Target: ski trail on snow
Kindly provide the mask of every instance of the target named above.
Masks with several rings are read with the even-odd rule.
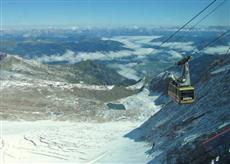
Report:
[[[3,163],[41,163],[45,162],[58,163],[62,162],[83,163],[91,164],[98,163],[105,163],[112,162],[123,163],[125,162],[132,163],[136,161],[143,163],[149,162],[145,152],[150,149],[150,146],[146,145],[146,143],[135,142],[123,136],[141,124],[138,122],[131,122],[125,121],[100,123],[78,122],[39,121],[33,122],[16,122],[4,121],[3,125],[4,134],[3,139],[4,145],[3,149],[0,149],[0,153],[3,154],[1,158]]]
[[[108,152],[105,152],[103,153],[94,159],[86,163],[87,164],[93,164],[101,159],[105,156],[106,156]]]

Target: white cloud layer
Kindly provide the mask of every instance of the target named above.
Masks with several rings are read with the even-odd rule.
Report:
[[[117,69],[115,70],[119,70],[117,72],[123,76],[131,79],[139,80],[141,78],[139,77],[138,77],[137,73],[134,68],[138,63],[134,62],[130,62],[132,63],[124,64],[112,64],[111,67]]]
[[[171,56],[172,59],[179,59],[183,57],[184,56],[180,55],[182,54],[174,50],[169,50],[168,52]]]
[[[86,60],[112,60],[127,57],[135,57],[144,56],[139,58],[143,58],[147,55],[150,55],[155,54],[160,52],[159,50],[152,48],[144,48],[143,49],[142,44],[152,41],[150,40],[161,37],[159,36],[117,36],[119,37],[109,38],[103,38],[103,40],[111,40],[118,41],[124,44],[124,47],[131,49],[131,50],[112,51],[108,52],[99,51],[95,52],[83,52],[75,53],[71,50],[67,50],[63,55],[50,55],[52,56],[43,55],[42,57],[38,57],[37,60],[41,62],[56,62],[67,61],[71,63],[74,63]]]
[[[151,42],[149,41],[159,38],[161,38],[161,36],[115,36],[117,37],[107,38],[103,38],[103,40],[112,40],[120,42],[126,45],[125,46],[125,47],[133,49],[138,48],[143,44],[147,44]]]
[[[166,43],[161,47],[164,47],[160,49],[150,48],[146,48],[142,46],[145,45],[159,45],[162,43],[160,42],[152,42],[150,41],[161,37],[162,36],[160,36],[115,36],[117,37],[107,38],[101,38],[104,40],[112,40],[120,42],[124,44],[124,47],[131,49],[129,50],[113,51],[105,52],[101,51],[93,52],[80,52],[76,53],[70,50],[67,50],[64,54],[60,55],[53,55],[49,56],[45,55],[41,57],[38,57],[37,60],[41,62],[56,62],[67,61],[70,63],[74,63],[87,60],[110,60],[119,59],[127,57],[132,57],[136,59],[141,60],[145,59],[148,55],[153,55],[164,52],[170,54],[172,59],[182,58],[181,57],[183,56],[177,51],[179,50],[184,51],[185,54],[188,51],[194,51],[197,49],[196,48],[193,44],[193,42],[178,42]],[[171,50],[164,50],[165,46]]]
[[[192,42],[170,42],[163,44],[162,47],[167,48],[174,49],[174,50],[189,51],[196,51],[197,49],[194,45],[194,43]],[[154,45],[158,46],[161,45],[162,42],[154,42],[149,45]]]
[[[226,54],[228,49],[229,49],[229,46],[215,46],[213,47],[209,47],[205,48],[203,52],[208,54],[217,55],[222,55]],[[229,44],[230,46],[230,43]]]

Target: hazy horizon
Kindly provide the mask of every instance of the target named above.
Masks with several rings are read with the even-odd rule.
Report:
[[[36,27],[36,28],[53,26],[54,27],[76,26],[81,27],[110,27],[133,26],[139,27],[142,26],[180,26],[190,19],[212,1],[210,0],[196,1],[198,0],[190,1],[174,0],[170,1],[166,0],[161,1],[157,0],[153,1],[149,0],[133,0],[135,1],[127,0],[107,0],[109,1],[101,0],[92,1],[90,0],[86,1],[78,0],[75,1],[71,0],[64,1],[60,0],[24,0],[20,1],[10,0],[1,0],[1,20],[3,28],[12,27]],[[217,0],[201,17],[205,16],[209,12],[219,5],[220,6],[216,12],[211,14],[206,20],[202,22],[201,26],[230,26],[230,0]],[[196,23],[199,19],[193,22]]]

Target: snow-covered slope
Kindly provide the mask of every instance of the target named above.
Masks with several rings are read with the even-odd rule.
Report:
[[[223,148],[224,144],[229,146],[229,142],[219,142],[221,149],[213,153],[207,152],[203,146],[202,143],[210,137],[230,127],[230,77],[230,72],[229,67],[230,61],[230,57],[227,57],[217,65],[211,68],[196,86],[196,101],[190,105],[179,105],[171,101],[167,104],[157,113],[148,120],[142,125],[127,135],[127,137],[135,139],[137,141],[147,141],[151,143],[153,147],[149,150],[149,154],[153,157],[151,163],[174,163],[172,164],[179,163],[209,163],[217,156],[224,164],[229,158],[229,153],[226,157],[219,153],[222,151],[229,152]],[[228,134],[227,133],[229,139],[229,132]]]
[[[26,122],[15,122],[3,121],[1,124],[1,130],[2,134],[0,140],[0,163],[67,163],[85,163],[89,164],[96,163],[134,163],[132,162],[144,163],[148,161],[149,159],[145,152],[151,146],[145,143],[136,143],[128,139],[123,137],[123,135],[132,129],[138,126],[140,122],[131,122],[127,121],[123,122],[89,123],[85,122],[70,122],[48,121]]]

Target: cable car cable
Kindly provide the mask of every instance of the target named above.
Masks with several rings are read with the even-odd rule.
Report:
[[[193,54],[198,53],[205,49],[207,47],[211,45],[225,36],[230,32],[230,29],[229,29],[214,39],[210,42],[208,43],[196,52],[192,53]]]
[[[229,47],[225,55],[226,56],[228,56],[230,53],[229,54],[230,50],[230,44]]]
[[[228,0],[224,0],[212,10],[199,20],[198,22],[188,29],[188,31],[191,31],[204,20],[213,13],[221,6]],[[182,39],[183,41],[187,41],[185,40],[181,37],[177,38],[180,39]],[[159,47],[160,49],[160,46]]]
[[[202,18],[194,25],[190,28],[189,27],[189,31],[191,31],[193,29],[205,19],[213,13],[221,6],[228,0],[225,0],[221,2],[221,3],[208,13]]]
[[[196,18],[200,15],[212,5],[218,0],[214,0],[203,9],[188,21],[175,32],[168,37],[168,38],[163,41],[159,47],[160,47],[173,37],[185,27],[190,23]]]
[[[189,31],[193,31],[196,26],[198,25],[209,16],[213,13],[227,1],[228,0],[224,0],[212,10],[208,13],[195,24],[191,27],[187,30]],[[183,41],[187,41],[183,39],[182,36],[177,39],[182,39]]]
[[[215,0],[213,1],[209,4],[202,10],[193,17],[182,26],[175,32],[172,34],[159,45],[158,48],[162,48],[160,47],[167,42],[178,33],[185,27],[190,23],[196,18],[200,15],[212,5],[218,0]],[[193,29],[194,28],[206,18],[209,16],[205,16],[207,17],[201,19],[203,20],[196,24],[195,26],[190,29]],[[153,53],[155,50],[156,49],[152,50],[149,54]],[[223,3],[227,0],[225,0],[221,3]],[[218,5],[215,10],[219,7]]]

